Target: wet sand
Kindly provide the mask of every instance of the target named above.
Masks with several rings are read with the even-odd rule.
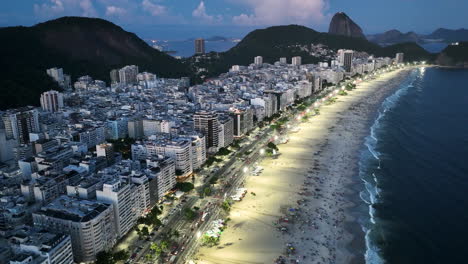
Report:
[[[278,146],[281,154],[278,159],[267,158],[259,163],[265,170],[258,176],[249,176],[245,183],[248,193],[243,201],[235,203],[230,214],[231,221],[222,236],[219,247],[202,248],[197,255],[198,263],[218,263],[222,264],[253,263],[274,263],[280,256],[284,257],[285,263],[339,263],[363,263],[365,250],[364,233],[357,219],[363,206],[358,194],[364,188],[358,176],[358,161],[364,138],[369,132],[369,126],[374,119],[383,100],[396,90],[403,80],[410,72],[410,68],[384,74],[376,79],[359,84],[357,89],[350,92],[345,96],[337,96],[337,102],[330,105],[323,105],[320,109],[320,114],[301,124],[299,132],[289,134],[290,142]],[[293,252],[288,252],[287,248],[294,248]]]

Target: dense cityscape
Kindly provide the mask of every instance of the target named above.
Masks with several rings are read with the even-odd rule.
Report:
[[[277,145],[288,143],[287,132],[296,129],[296,124],[320,114],[319,108],[322,103],[333,103],[335,97],[355,88],[355,84],[386,69],[403,64],[403,53],[397,53],[394,58],[375,58],[365,53],[348,50],[332,51],[321,45],[318,52],[325,54],[334,54],[329,62],[303,65],[300,57],[280,58],[273,65],[265,63],[260,55],[252,59],[253,63],[248,66],[233,65],[230,71],[198,85],[191,86],[189,78],[174,79],[160,78],[154,73],[140,72],[137,64],[110,71],[110,85],[86,75],[73,80],[60,66],[44,70],[64,90],[44,92],[39,99],[41,107],[22,107],[1,112],[0,133],[0,184],[1,188],[0,211],[1,252],[0,259],[2,263],[90,263],[139,262],[189,263],[198,247],[217,243],[228,219],[229,208],[248,192],[243,186],[244,177],[261,174],[262,169],[256,162],[264,158],[275,158],[281,152]],[[195,43],[196,53],[202,56],[204,52],[204,39],[197,39]]]

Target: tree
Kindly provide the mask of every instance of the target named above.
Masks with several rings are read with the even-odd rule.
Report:
[[[163,251],[159,244],[155,242],[154,242],[150,244],[150,248],[154,254],[155,256],[159,257],[162,253]]]
[[[230,202],[226,200],[226,201],[223,202],[221,206],[222,208],[225,212],[229,212],[231,208],[231,206]]]
[[[209,183],[212,185],[216,184],[217,180],[218,182],[218,177],[214,176],[210,178]]]
[[[217,245],[219,242],[219,237],[204,235],[202,239],[203,246],[204,245],[211,247]]]
[[[161,250],[164,252],[169,248],[169,242],[167,240],[163,240],[159,243],[161,244],[159,245]]]
[[[212,193],[212,189],[208,186],[204,188],[203,191],[204,196],[210,196]]]
[[[147,226],[144,226],[141,230],[141,232],[140,232],[142,236],[146,237],[149,236],[149,230]]]
[[[175,187],[177,189],[178,189],[183,192],[188,192],[194,189],[194,184],[189,182],[178,182]]]
[[[197,216],[196,212],[189,208],[185,208],[184,211],[184,216],[186,220],[193,221],[196,217]]]
[[[269,142],[267,145],[267,147],[273,150],[279,151],[278,147],[273,142]]]
[[[96,256],[96,264],[113,264],[114,262],[113,258],[113,254],[110,252],[104,251],[100,251]]]
[[[231,151],[224,147],[223,147],[221,148],[220,148],[217,154],[218,155],[224,156],[230,154],[231,152]]]
[[[130,255],[128,251],[124,250],[122,250],[115,252],[113,255],[113,260],[116,261],[123,261],[128,259]]]

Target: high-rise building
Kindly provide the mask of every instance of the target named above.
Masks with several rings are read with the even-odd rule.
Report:
[[[279,60],[279,62],[283,64],[287,64],[287,58],[285,57],[281,57]]]
[[[102,190],[96,190],[96,199],[99,201],[109,203],[113,205],[114,209],[114,219],[116,226],[116,230],[119,238],[124,236],[136,223],[138,216],[133,208],[135,203],[134,198],[135,197],[132,191],[131,185],[117,178],[113,178],[103,184]]]
[[[352,51],[345,51],[343,57],[344,55],[344,58],[343,65],[346,72],[351,72],[352,68],[352,63],[354,52]]]
[[[205,40],[202,38],[197,38],[199,39],[195,39],[195,54],[204,54],[205,52]]]
[[[36,132],[40,132],[39,119],[37,110],[32,107],[23,107],[21,108],[15,109],[7,111],[2,117],[5,129],[7,139],[15,139],[21,144],[30,143],[29,133]]]
[[[195,113],[193,117],[194,121],[194,127],[195,131],[199,132],[204,134],[206,138],[206,148],[208,149],[213,147],[217,148],[219,141],[219,133],[218,116],[216,112],[200,111]]]
[[[202,134],[194,134],[196,135],[191,135],[190,137],[192,141],[192,165],[194,170],[199,169],[206,161],[206,141],[205,143],[206,137]]]
[[[233,133],[234,125],[232,117],[231,117],[227,115],[223,115],[219,117],[219,141],[218,146],[221,147],[226,147],[230,145],[233,141]]]
[[[136,139],[140,139],[144,137],[143,120],[139,119],[136,119],[128,121],[128,134],[129,138]]]
[[[116,241],[115,223],[114,220],[113,205],[96,201],[87,200],[70,197],[64,195],[59,197],[43,207],[32,215],[34,226],[55,232],[64,233],[70,235],[71,239],[72,249],[75,262],[91,262],[95,260],[98,253],[104,250],[110,250]]]
[[[262,65],[263,63],[263,57],[261,56],[256,56],[254,59],[254,64],[257,65]]]
[[[126,66],[120,69],[119,72],[119,77],[120,83],[127,84],[131,84],[136,83],[137,79],[137,76],[139,72],[138,66],[132,65],[128,66]]]
[[[120,81],[119,75],[119,71],[118,69],[114,69],[110,71],[110,74],[111,84],[119,83]]]
[[[150,157],[160,155],[169,157],[174,158],[177,175],[182,177],[190,175],[193,171],[192,152],[192,141],[185,138],[177,138],[172,140],[163,139],[155,141],[150,141],[134,144],[131,145],[132,157],[133,160],[145,160]]]
[[[253,112],[251,108],[236,108],[231,110],[231,114],[233,118],[233,136],[236,137],[240,137],[252,129],[253,125]]]
[[[396,56],[395,60],[397,64],[403,63],[404,61],[404,53],[397,53]]]
[[[153,205],[164,197],[165,194],[175,187],[176,183],[175,162],[173,158],[158,155],[156,156],[152,156],[147,159],[146,162],[149,172],[148,174],[150,179],[149,184],[150,197],[150,201],[151,205]]]
[[[49,76],[53,78],[56,82],[60,83],[64,81],[64,77],[63,70],[62,68],[54,68],[56,67],[48,69],[46,71]]]
[[[298,66],[302,64],[302,61],[300,56],[296,56],[292,58],[292,65],[294,66]]]
[[[46,70],[47,74],[56,81],[59,85],[61,87],[66,90],[70,89],[71,87],[71,79],[70,75],[64,74],[62,68],[55,68],[55,67]]]
[[[50,91],[45,92],[41,95],[40,100],[41,106],[44,111],[55,112],[60,111],[63,107],[63,96],[60,92],[53,90]]]

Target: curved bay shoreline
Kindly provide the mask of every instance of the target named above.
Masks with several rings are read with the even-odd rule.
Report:
[[[359,175],[359,155],[365,139],[383,101],[395,91],[414,68],[408,68],[380,75],[377,79],[359,84],[357,89],[352,91],[346,96],[339,96],[336,103],[322,106],[320,115],[313,117],[307,122],[301,124],[299,132],[289,134],[290,140],[287,144],[279,145],[281,156],[277,159],[265,159],[258,164],[266,169],[260,176],[248,176],[244,186],[256,195],[247,195],[244,200],[234,205],[230,214],[231,222],[221,238],[220,247],[202,248],[197,256],[199,263],[274,263],[275,259],[281,255],[286,256],[286,244],[291,242],[297,253],[288,258],[288,262],[293,259],[303,263],[364,263],[365,243],[362,227],[358,220],[367,207],[358,195],[365,189]],[[288,214],[289,208],[299,208],[296,218]],[[286,216],[290,219],[288,223],[278,223],[279,218]],[[279,224],[287,228],[287,232],[278,231]]]

